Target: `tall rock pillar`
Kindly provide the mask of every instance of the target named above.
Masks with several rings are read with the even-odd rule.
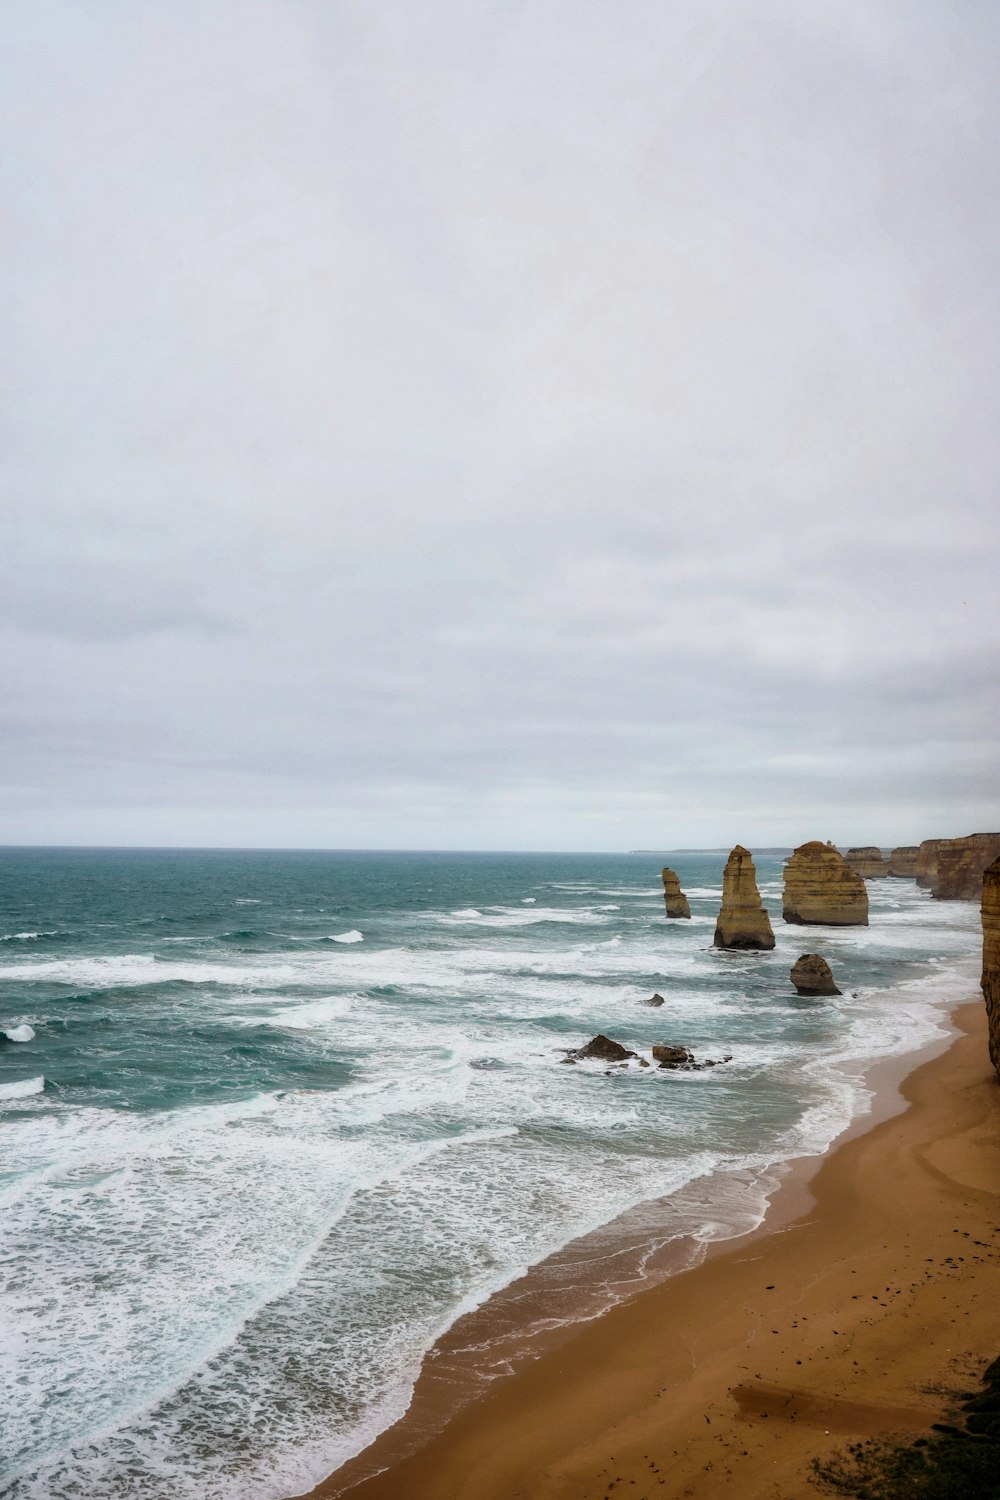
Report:
[[[667,918],[690,918],[690,909],[688,899],[681,889],[677,873],[668,867],[663,867],[662,876],[666,914]]]
[[[714,946],[729,949],[769,950],[774,948],[775,941],[768,913],[762,903],[757,885],[755,868],[750,852],[738,844],[731,852],[724,870],[722,903],[714,936]]]

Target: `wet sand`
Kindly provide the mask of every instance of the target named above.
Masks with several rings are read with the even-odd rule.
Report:
[[[910,1073],[900,1088],[908,1107],[834,1148],[811,1177],[801,1168],[790,1177],[764,1227],[593,1320],[542,1338],[539,1356],[476,1396],[476,1339],[461,1334],[427,1361],[408,1417],[312,1493],[366,1500],[647,1500],[657,1497],[790,1497],[808,1493],[809,1460],[863,1437],[923,1430],[947,1410],[950,1390],[969,1385],[1000,1349],[1000,1085],[988,1061],[983,1005],[975,1000],[955,1012],[960,1035],[947,1051]],[[475,1316],[510,1321],[513,1342],[523,1308],[516,1300],[504,1310],[501,1298]],[[894,1107],[895,1089],[884,1082],[875,1119]]]

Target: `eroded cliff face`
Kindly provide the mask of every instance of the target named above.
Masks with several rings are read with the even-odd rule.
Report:
[[[757,885],[755,868],[750,852],[738,844],[731,852],[724,870],[722,902],[714,938],[714,946],[722,948],[767,950],[775,948],[775,941],[768,913],[763,906]]]
[[[690,918],[690,907],[686,896],[681,889],[678,874],[667,866],[662,869],[662,877],[667,918]]]
[[[1000,857],[984,871],[981,904],[983,939],[983,956],[982,987],[988,1017],[990,1057],[996,1070],[1000,1075]]]
[[[1000,855],[1000,833],[979,833],[956,839],[938,841],[936,871],[931,887],[931,895],[938,900],[979,900],[982,894],[984,870]]]
[[[787,923],[807,925],[868,925],[868,897],[864,879],[851,868],[833,845],[811,840],[797,848],[786,864],[783,909],[783,918]]]
[[[916,877],[918,846],[900,846],[892,850],[890,857],[888,873],[890,877],[911,878]]]
[[[852,870],[863,878],[879,878],[887,876],[889,872],[889,861],[884,858],[880,848],[872,846],[849,848],[844,858]]]
[[[923,840],[918,849],[916,863],[916,879],[918,886],[927,888],[933,886],[937,873],[938,851],[944,840],[939,838]]]

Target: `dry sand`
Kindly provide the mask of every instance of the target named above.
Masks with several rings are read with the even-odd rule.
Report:
[[[972,1384],[987,1361],[1000,1354],[1000,1085],[988,1062],[983,1005],[971,1002],[955,1013],[961,1035],[947,1052],[913,1071],[901,1087],[909,1108],[833,1150],[808,1184],[813,1200],[789,1197],[760,1233],[580,1327],[463,1410],[416,1453],[400,1459],[400,1442],[443,1401],[431,1377],[422,1376],[409,1417],[314,1492],[316,1497],[348,1493],[352,1500],[658,1500],[728,1494],[743,1500],[789,1500],[812,1493],[808,1462],[860,1437],[922,1430],[945,1413],[950,1390]],[[788,1203],[806,1211],[788,1223]],[[390,1466],[371,1479],[372,1463]]]

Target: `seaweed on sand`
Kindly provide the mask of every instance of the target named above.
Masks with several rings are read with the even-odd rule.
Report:
[[[958,1425],[935,1424],[930,1435],[906,1442],[871,1440],[851,1445],[828,1461],[813,1460],[814,1480],[822,1490],[863,1500],[1000,1500],[1000,1357],[987,1366],[982,1378],[983,1389],[959,1400]]]

